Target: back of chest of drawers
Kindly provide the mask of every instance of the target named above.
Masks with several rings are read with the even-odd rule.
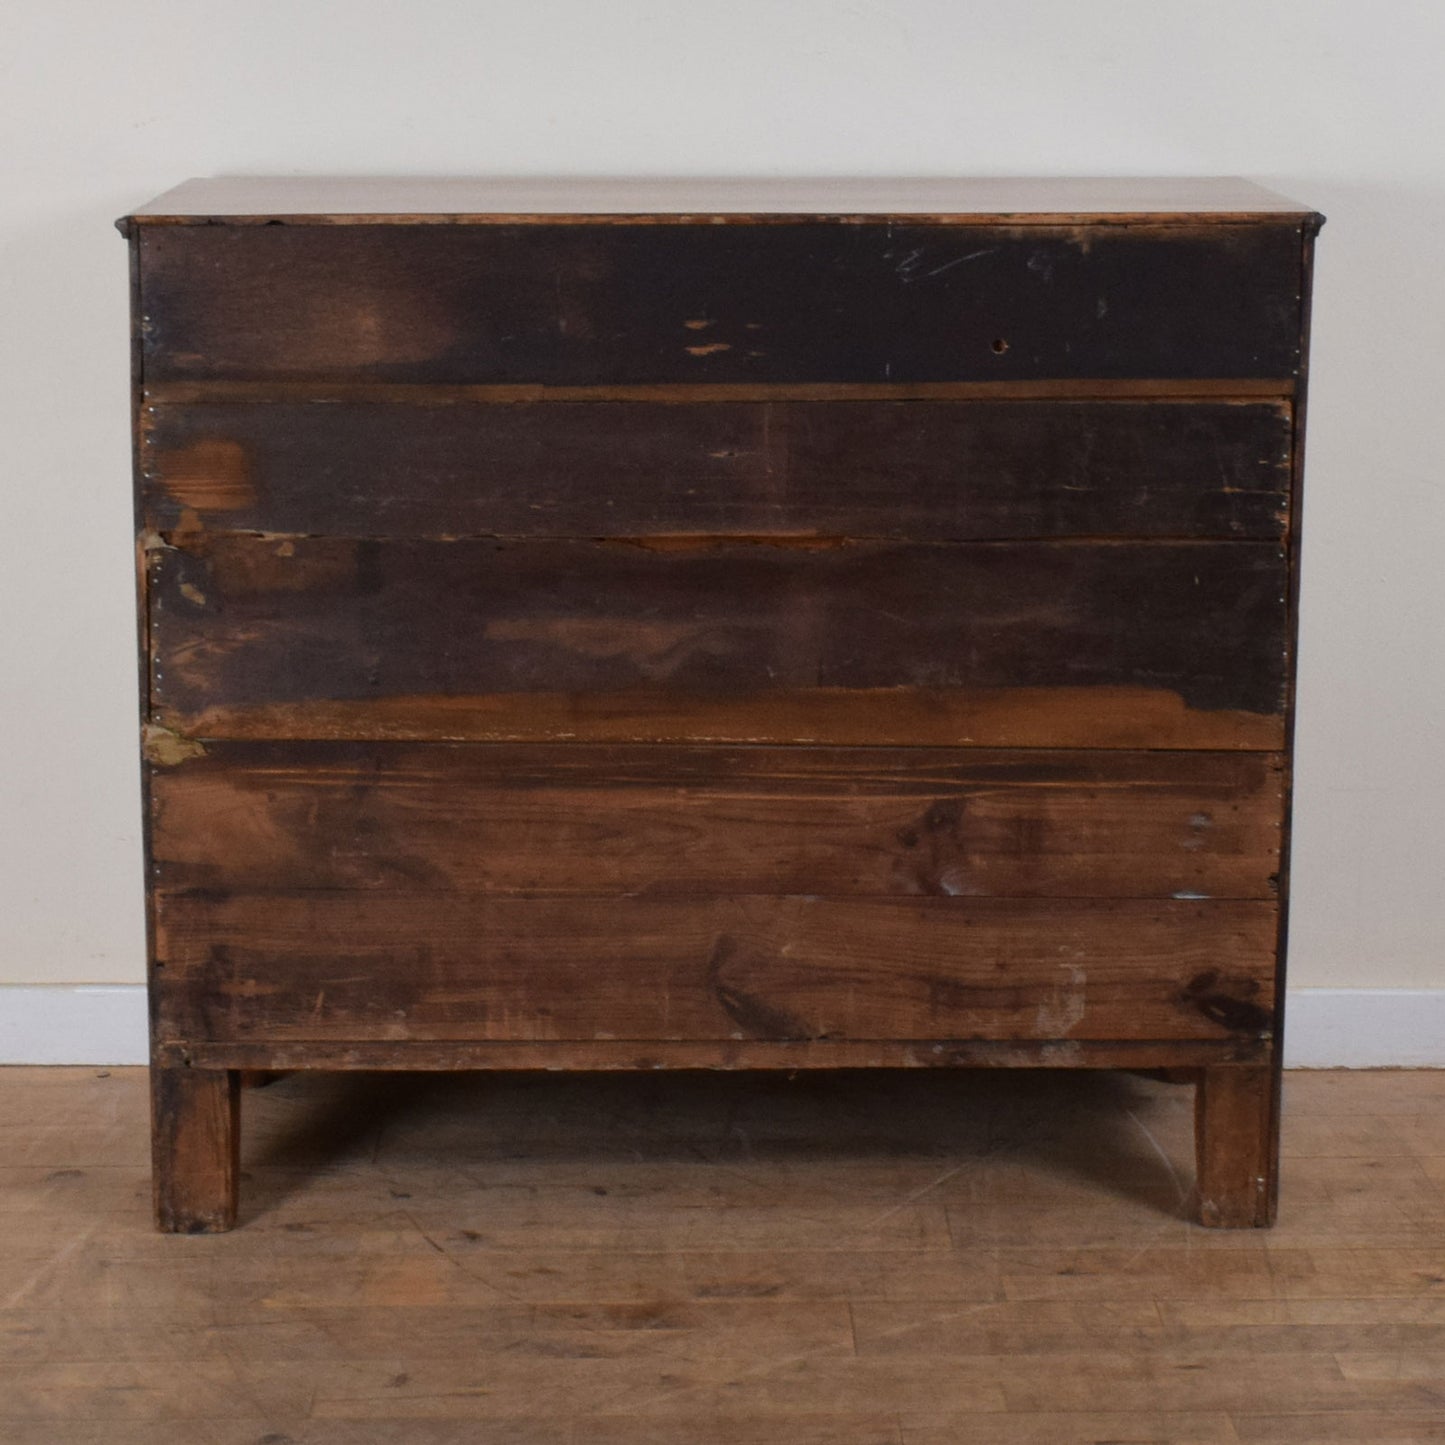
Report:
[[[139,236],[142,380],[139,438],[159,1036],[165,1040],[1166,1040],[1249,1053],[1272,1032],[1291,650],[1291,549],[1304,244],[1298,223],[1083,228],[782,222],[754,225],[174,225]]]

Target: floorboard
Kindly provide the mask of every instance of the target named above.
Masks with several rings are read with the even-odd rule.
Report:
[[[241,1225],[230,1236],[169,1238],[152,1232],[143,1070],[0,1069],[0,1439],[8,1445],[462,1445],[970,1445],[1406,1445],[1445,1437],[1445,1072],[1291,1073],[1286,1082],[1281,1220],[1275,1231],[1205,1231],[1190,1224],[1192,1090],[1123,1073],[1001,1072],[750,1075],[291,1076],[244,1094]]]

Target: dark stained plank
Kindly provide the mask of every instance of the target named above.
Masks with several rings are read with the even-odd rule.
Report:
[[[166,380],[149,382],[140,390],[145,407],[262,403],[529,404],[539,402],[650,402],[670,405],[731,402],[1036,401],[1286,401],[1296,393],[1296,378],[1120,378],[1068,377],[1039,379],[890,383],[677,382],[559,386],[539,383],[414,383],[362,380]]]
[[[160,889],[405,889],[488,894],[826,894],[836,896],[1190,897],[1272,899],[1278,858],[1281,758],[1253,753],[620,747],[561,745],[278,743],[215,743],[201,757],[154,769],[151,782],[152,880]]]
[[[1090,377],[1291,377],[1299,366],[1299,217],[1278,224],[1064,227],[807,222],[756,227],[711,225],[267,226],[144,226],[137,231],[146,314],[144,372],[147,382],[192,378],[588,384],[671,382],[890,382]]]
[[[771,898],[661,899],[607,898],[490,899],[412,892],[218,893],[157,894],[157,1041],[331,1041],[647,1039],[1256,1039],[1272,1027],[1275,904],[1263,902]]]
[[[539,402],[510,405],[311,403],[152,406],[144,413],[143,504],[146,525],[161,532],[198,521],[205,529],[350,536],[804,534],[925,541],[1090,535],[1273,538],[1282,534],[1290,476],[1291,412],[1286,403],[1010,401],[706,403],[702,404]]]
[[[1283,639],[1284,560],[1278,546],[1260,543],[1075,543],[763,545],[682,539],[652,544],[484,540],[432,542],[202,536],[151,551],[152,706],[158,723],[191,735],[754,741],[1277,749],[1286,661]]]
[[[555,1070],[560,1066],[580,1071],[687,1070],[809,1070],[877,1068],[1042,1068],[1133,1070],[1144,1060],[1190,1071],[1223,1063],[1259,1062],[1271,1047],[1265,1039],[1234,1036],[1225,1039],[1078,1041],[958,1039],[839,1041],[835,1040],[569,1041],[561,1058],[555,1041],[402,1041],[358,1042],[315,1040],[160,1043],[156,1057],[167,1065],[264,1070],[387,1071]]]
[[[165,1232],[189,1234],[230,1230],[236,1219],[239,1173],[239,1073],[233,1070],[156,1066],[151,1068],[153,1184],[154,1211],[157,1227]]]
[[[969,689],[965,690],[816,689],[754,697],[708,699],[704,710],[695,699],[640,689],[592,695],[524,693],[488,697],[409,696],[392,699],[214,705],[189,715],[167,712],[168,722],[192,730],[194,738],[159,723],[144,729],[144,757],[163,766],[191,756],[203,745],[196,739],[313,740],[333,739],[499,741],[779,743],[961,747],[1279,751],[1286,743],[1282,719],[1248,712],[1189,710],[1175,693],[1143,687]]]

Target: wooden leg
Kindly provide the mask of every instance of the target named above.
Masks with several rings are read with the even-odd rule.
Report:
[[[1222,1228],[1269,1227],[1275,1219],[1278,1161],[1275,1077],[1270,1065],[1220,1065],[1201,1069],[1196,1096],[1197,1187],[1199,1219],[1203,1225]]]
[[[188,1234],[224,1231],[233,1227],[236,1219],[239,1141],[239,1075],[238,1071],[151,1066],[152,1104],[153,1189],[156,1224],[161,1231]]]

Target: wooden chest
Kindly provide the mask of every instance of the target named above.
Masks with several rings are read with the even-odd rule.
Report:
[[[1319,216],[1242,182],[723,183],[191,182],[121,222],[131,244],[157,1220],[163,1229],[222,1229],[234,1222],[240,1070],[1054,1065],[1187,1070],[1198,1078],[1199,1216],[1208,1225],[1267,1225],[1274,1215],[1298,510],[1310,256]]]

